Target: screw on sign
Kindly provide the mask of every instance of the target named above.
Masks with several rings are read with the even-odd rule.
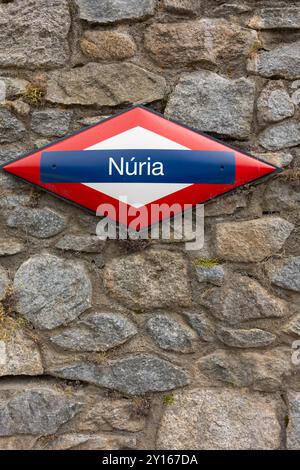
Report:
[[[141,106],[136,106],[79,132],[3,166],[3,170],[31,183],[49,192],[96,213],[99,206],[105,204],[114,205],[116,221],[127,224],[135,217],[134,213],[143,209],[150,210],[152,204],[177,207],[174,214],[184,210],[185,205],[193,206],[202,203],[280,170],[276,167],[228,146],[197,131],[174,121],[166,119],[161,115]],[[151,218],[151,225],[164,218],[164,210],[157,212],[156,219]],[[148,218],[144,225],[149,226]]]

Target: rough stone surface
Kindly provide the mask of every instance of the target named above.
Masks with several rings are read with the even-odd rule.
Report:
[[[112,361],[108,365],[98,366],[91,363],[80,363],[49,371],[54,375],[68,379],[85,381],[114,390],[131,395],[142,395],[146,393],[171,390],[188,384],[189,380],[187,374],[181,369],[173,365],[169,362],[152,355],[138,355]]]
[[[0,107],[0,143],[3,144],[10,143],[21,140],[25,135],[26,131],[24,126],[21,121],[20,121],[11,113],[6,109]]]
[[[248,23],[249,27],[260,30],[269,29],[300,29],[300,9],[295,7],[289,8],[279,7],[277,8],[264,8],[256,11],[254,15]]]
[[[66,227],[66,221],[62,216],[50,209],[46,208],[38,209],[40,208],[27,208],[23,207],[21,208],[17,208],[10,213],[7,219],[7,225],[10,227],[20,229],[28,234],[41,239],[48,238],[58,234]]]
[[[265,149],[273,151],[277,151],[285,148],[289,148],[297,146],[300,144],[300,124],[298,121],[291,119],[293,120],[286,120],[284,121],[269,127],[262,132],[259,137],[259,142]]]
[[[288,79],[295,79],[300,77],[300,41],[284,44],[280,45],[269,51],[265,51],[252,55],[248,62],[248,71],[267,77],[280,77]]]
[[[200,266],[196,266],[197,277],[198,277],[199,282],[208,282],[215,285],[220,286],[224,283],[225,272],[223,267],[219,265],[215,265],[217,266],[208,267]]]
[[[272,283],[283,288],[292,290],[300,293],[300,256],[294,257],[284,262],[280,269],[275,271],[272,276]]]
[[[287,380],[292,374],[291,354],[289,349],[284,349],[278,348],[271,351],[255,352],[236,352],[219,350],[200,359],[197,364],[200,374],[202,374],[212,383],[220,382],[233,385],[237,387],[252,387],[256,390],[273,392],[279,390],[285,390],[287,386]]]
[[[293,102],[292,101],[282,82],[279,81],[270,82],[263,90],[260,95],[257,104],[258,118],[261,124],[268,123],[277,122],[293,116],[295,111]]]
[[[283,152],[271,153],[273,152],[261,153],[253,153],[253,155],[257,157],[266,162],[281,168],[287,166],[292,162],[294,157],[291,153],[286,151],[281,151]]]
[[[151,54],[154,60],[165,66],[179,63],[183,65],[203,61],[215,64],[224,61],[236,60],[241,56],[247,56],[254,44],[259,43],[257,34],[248,29],[242,28],[232,28],[232,24],[222,19],[204,19],[191,22],[153,24],[147,30],[145,36],[145,47]]]
[[[166,82],[163,77],[130,63],[114,64],[107,64],[103,65],[94,63],[90,63],[85,66],[68,71],[56,71],[49,74],[48,85],[46,99],[52,103],[88,105],[105,106],[114,106],[122,104],[145,102],[149,102],[162,99],[166,91]]]
[[[27,375],[31,376],[43,374],[43,368],[40,353],[37,345],[20,330],[17,330],[5,339],[0,339],[0,376],[19,375]],[[1,325],[1,330],[6,330],[5,323]]]
[[[203,304],[208,307],[216,318],[232,324],[236,324],[250,320],[265,318],[281,318],[288,314],[287,307],[283,301],[273,296],[256,281],[246,276],[236,275],[229,279],[222,288],[214,287],[206,291],[202,298]]]
[[[205,206],[205,217],[213,217],[233,214],[236,210],[241,209],[247,207],[247,199],[245,194],[236,193],[232,193],[208,202]]]
[[[60,239],[56,245],[56,248],[66,251],[82,252],[91,253],[98,253],[102,251],[104,247],[103,241],[99,239],[96,235],[77,235],[66,235]]]
[[[163,251],[150,250],[142,254],[137,254],[121,258],[114,259],[105,269],[104,274],[104,282],[109,294],[126,304],[130,307],[138,310],[170,307],[174,305],[181,306],[188,306],[191,302],[189,286],[187,279],[187,265],[184,258],[179,254]]]
[[[51,136],[55,136],[59,137],[63,136],[68,133],[71,121],[72,113],[63,111],[59,111],[52,109],[45,109],[41,111],[36,111],[32,114],[31,125],[32,130],[36,133],[46,137]]]
[[[217,335],[220,340],[225,344],[231,347],[248,348],[262,347],[267,346],[271,344],[276,340],[276,336],[269,332],[259,329],[255,328],[251,329],[233,329],[224,327],[220,327],[217,331]]]
[[[52,255],[44,254],[40,254],[32,257],[22,264],[15,275],[14,284],[14,289],[17,301],[16,306],[18,312],[24,316],[37,328],[46,329],[50,329],[69,322],[77,317],[89,307],[91,302],[91,282],[85,270],[82,265],[73,261],[67,261]]]
[[[24,391],[20,393],[16,391],[0,391],[0,436],[9,436],[15,434],[50,435],[54,434],[59,428],[63,424],[73,418],[76,412],[76,403],[62,394],[50,389],[44,388],[38,388]],[[11,396],[5,396],[10,392]]]
[[[282,247],[294,228],[293,224],[279,217],[264,217],[264,218],[247,221],[237,222],[228,222],[216,224],[216,244],[217,256],[221,259],[242,262],[256,262],[261,260],[278,252]]]
[[[243,78],[235,80],[228,79],[212,72],[203,70],[184,75],[180,80],[168,102],[166,110],[166,116],[172,118],[180,120],[189,125],[207,132],[214,132],[220,134],[237,138],[246,138],[250,132],[253,109],[254,91],[254,86],[251,80]]]
[[[70,18],[68,4],[67,0],[51,0],[51,9],[48,0],[27,0],[25,5],[22,0],[16,0],[13,2],[6,2],[1,5],[0,45],[0,65],[6,67],[15,67],[33,68],[41,66],[51,67],[64,65],[68,58],[69,50],[67,39],[70,26]]]
[[[14,255],[19,253],[23,251],[24,247],[22,243],[15,239],[9,238],[1,238],[0,241],[0,256],[5,256]]]
[[[277,417],[277,403],[275,398],[268,398],[264,394],[235,391],[225,389],[221,390],[213,389],[196,389],[175,393],[175,404],[166,409],[159,428],[157,445],[159,449],[186,450],[202,449],[229,450],[279,449],[281,429]]]
[[[112,23],[124,20],[132,20],[145,18],[154,14],[156,4],[156,0],[101,0],[101,3],[97,0],[75,0],[76,3],[79,9],[79,17],[84,20],[95,23],[100,23],[104,24],[108,23]]]
[[[74,326],[65,329],[59,334],[51,337],[51,341],[65,349],[69,349],[79,351],[106,351],[124,343],[137,333],[137,330],[133,323],[123,316],[119,314],[107,313],[95,313],[86,317]]]
[[[288,394],[289,417],[289,421],[287,429],[287,448],[293,450],[300,450],[300,392],[294,392],[290,391]]]
[[[7,271],[1,265],[0,268],[0,301],[4,299],[6,295],[7,291],[8,288],[10,283]]]
[[[283,329],[283,330],[285,333],[297,336],[300,336],[300,315],[297,315],[289,321],[285,326]]]
[[[92,58],[106,60],[120,60],[133,57],[135,55],[137,48],[132,38],[127,34],[114,31],[86,31],[81,41],[81,48],[84,54]]]
[[[195,339],[193,332],[170,317],[161,314],[153,316],[147,321],[146,326],[149,333],[160,348],[167,350],[171,350],[184,353],[188,353],[193,351],[193,339]]]
[[[276,212],[280,210],[284,211],[288,210],[295,210],[299,207],[300,199],[300,189],[298,184],[292,186],[285,181],[280,179],[275,180],[270,182],[270,183],[266,189],[264,196],[264,205],[267,211]]]
[[[205,314],[202,314],[185,312],[185,316],[187,320],[190,325],[197,333],[200,339],[206,342],[210,342],[214,340],[215,336],[215,329],[213,324],[208,318]]]
[[[201,0],[163,0],[163,4],[165,9],[170,12],[189,16],[193,16],[200,12],[201,4]]]
[[[18,97],[22,96],[25,92],[29,84],[30,83],[26,80],[18,78],[1,76],[0,78],[0,82],[4,82],[5,88],[5,99],[8,100]]]

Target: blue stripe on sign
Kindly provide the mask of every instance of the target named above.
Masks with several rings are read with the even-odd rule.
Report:
[[[42,152],[41,163],[41,182],[46,183],[174,183],[207,184],[235,184],[235,157],[234,152],[178,150],[127,149],[125,150],[96,150],[52,152],[48,151]]]

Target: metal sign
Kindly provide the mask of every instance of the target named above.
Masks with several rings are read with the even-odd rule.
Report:
[[[112,204],[116,211],[115,219],[119,222],[128,224],[134,215],[133,210],[149,209],[152,204],[176,205],[175,213],[184,210],[184,206],[200,204],[245,184],[259,179],[279,170],[274,166],[230,147],[197,131],[173,121],[166,119],[161,115],[141,106],[137,106],[25,156],[3,166],[3,170],[31,183],[49,192],[90,210],[95,213],[100,204]],[[163,219],[164,215],[162,211],[157,214],[157,219]],[[152,224],[159,220],[151,220]]]

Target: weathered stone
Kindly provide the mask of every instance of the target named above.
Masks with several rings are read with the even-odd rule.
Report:
[[[300,122],[293,120],[285,120],[266,129],[261,133],[258,140],[261,145],[268,150],[275,151],[282,150],[280,149],[294,147],[300,145]]]
[[[92,290],[90,280],[85,270],[81,264],[75,262],[62,259],[52,255],[43,254],[34,256],[22,264],[15,275],[14,284],[14,290],[17,302],[16,307],[18,312],[26,317],[35,327],[43,329],[50,329],[69,322],[77,317],[88,308],[90,307]]]
[[[243,2],[243,4],[237,3],[226,3],[216,7],[213,11],[214,15],[217,16],[224,17],[234,15],[239,15],[247,12],[252,10],[252,7],[248,4]]]
[[[67,71],[67,70],[51,72],[49,76],[46,100],[53,103],[88,105],[107,106],[114,106],[128,103],[149,102],[162,99],[166,91],[166,82],[164,78],[133,64],[128,63],[116,64],[107,64],[103,65],[94,63],[90,63],[85,66]]]
[[[282,151],[283,152],[273,153],[270,152],[266,153],[253,153],[253,155],[268,163],[269,163],[278,167],[283,167],[287,166],[292,162],[294,158],[292,154],[288,152]]]
[[[267,77],[279,77],[289,79],[295,79],[300,77],[300,41],[284,44],[277,47],[269,51],[264,51],[257,54],[252,54],[247,64],[248,71],[254,73]]]
[[[163,4],[165,9],[170,12],[184,15],[193,16],[197,15],[198,14],[201,7],[201,0],[163,0]]]
[[[142,19],[153,15],[155,11],[156,0],[101,0],[101,3],[97,0],[75,0],[79,10],[79,17],[84,20],[95,23],[112,23],[124,20],[129,20]]]
[[[0,208],[5,209],[14,209],[20,206],[25,206],[31,203],[31,195],[28,193],[13,193],[7,192],[1,197],[0,202]],[[21,210],[27,210],[24,208],[18,208]]]
[[[300,256],[296,257],[293,257],[285,261],[281,267],[273,273],[272,278],[272,283],[283,288],[295,291],[300,292]]]
[[[166,117],[168,117],[180,120],[189,125],[207,132],[213,132],[224,135],[242,139],[247,137],[250,133],[253,110],[254,94],[254,85],[250,80],[243,78],[235,80],[231,80],[209,71],[203,70],[187,74],[181,78],[170,98],[167,105],[166,112]]]
[[[92,253],[98,253],[102,251],[105,245],[103,241],[99,239],[99,237],[95,235],[75,235],[66,235],[61,238],[56,245],[56,249],[57,248],[61,250],[70,251]]]
[[[206,19],[208,18],[190,22],[152,24],[146,31],[145,36],[145,47],[151,54],[154,60],[165,66],[176,64],[186,65],[191,63],[203,61],[216,64],[247,56],[253,47],[253,44],[260,44],[256,32],[232,24],[222,19]]]
[[[23,251],[24,247],[22,243],[15,239],[9,238],[1,238],[0,241],[0,256],[5,256],[14,255],[19,253]]]
[[[135,449],[137,444],[135,436],[131,436],[114,433],[102,433],[98,434],[84,433],[72,433],[68,434],[59,435],[55,438],[50,440],[46,438],[45,442],[38,443],[34,448],[34,450],[51,450],[49,451],[58,450],[93,450],[97,451],[106,450],[114,450]]]
[[[266,396],[258,392],[239,391],[223,389],[208,388],[177,392],[174,396],[175,404],[166,408],[159,428],[157,445],[157,449],[188,450],[231,450],[276,449],[280,448],[281,428],[277,418],[277,402],[275,398]]]
[[[124,343],[137,333],[137,330],[133,323],[123,316],[119,314],[107,313],[95,313],[86,317],[74,326],[65,329],[58,335],[51,337],[51,341],[65,349],[70,349],[78,351],[106,351],[119,345]]]
[[[7,291],[8,288],[10,283],[7,272],[1,265],[0,268],[0,301],[4,299],[6,295]]]
[[[289,418],[287,430],[287,448],[293,450],[300,450],[300,392],[295,392],[289,391],[287,396],[288,400],[289,412]]]
[[[266,391],[270,391],[285,390],[287,386],[287,380],[292,374],[291,354],[289,349],[284,349],[278,348],[270,351],[256,352],[235,352],[220,350],[210,354],[200,359],[197,364],[200,374],[203,374],[214,386],[216,382],[225,383],[233,385],[237,387],[252,387],[257,390]]]
[[[132,38],[127,34],[116,31],[86,31],[81,41],[81,48],[84,54],[92,58],[107,60],[120,60],[133,57],[135,55],[137,48]]]
[[[119,359],[112,361],[106,365],[101,366],[90,363],[79,363],[49,371],[53,375],[72,380],[80,380],[92,383],[96,385],[131,395],[142,395],[149,392],[156,392],[169,390],[187,385],[189,381],[187,374],[181,369],[173,365],[169,362],[152,355],[140,355],[134,356],[129,356],[123,359]]]
[[[120,258],[113,259],[106,267],[104,271],[104,284],[108,293],[130,307],[138,310],[160,308],[176,306],[189,306],[191,302],[191,296],[188,281],[187,265],[184,258],[179,254],[167,251],[162,251],[152,250]]]
[[[26,80],[18,78],[9,77],[5,77],[1,76],[0,78],[0,82],[4,82],[5,90],[5,98],[6,100],[10,100],[14,98],[22,96],[25,92],[29,84],[30,83]]]
[[[76,412],[76,403],[64,395],[49,388],[43,387],[24,391],[20,393],[14,390],[0,390],[0,436],[8,436],[16,434],[51,435],[55,433],[61,425],[73,418]],[[8,392],[12,395],[7,397]]]
[[[8,215],[7,224],[9,227],[21,229],[30,235],[42,239],[51,237],[56,235],[64,229],[66,225],[65,219],[57,213],[47,208],[27,208],[23,207],[21,208],[17,208]]]
[[[71,22],[67,0],[53,0],[49,6],[49,0],[27,0],[25,5],[22,0],[16,0],[13,2],[7,2],[1,5],[0,45],[0,65],[6,67],[20,67],[35,68],[41,66],[52,67],[65,64],[68,58],[69,50],[67,38]]]
[[[38,134],[45,136],[58,136],[56,137],[64,136],[68,131],[70,126],[72,114],[72,112],[60,111],[53,109],[44,109],[40,111],[35,111],[32,115],[31,123],[31,127],[32,131]]]
[[[209,308],[215,317],[231,324],[236,324],[250,320],[265,318],[281,318],[288,314],[286,304],[280,299],[276,298],[271,295],[256,281],[246,276],[237,275],[233,275],[231,279],[228,279],[222,287],[214,287],[206,291],[202,298],[203,304]]]
[[[251,329],[236,329],[236,330],[229,328],[221,327],[217,329],[217,335],[220,340],[225,344],[231,347],[248,348],[262,347],[267,346],[271,344],[276,340],[276,336],[270,332],[255,328]]]
[[[284,326],[283,330],[285,333],[297,336],[300,336],[300,314],[298,315],[297,315],[293,318]]]
[[[287,29],[300,29],[300,9],[295,7],[287,8],[279,7],[281,8],[264,8],[256,11],[254,15],[250,20],[248,24],[249,27],[260,30],[269,29],[278,29],[282,28]]]
[[[21,116],[28,116],[30,112],[31,109],[29,104],[19,99],[19,100],[7,102],[6,103],[10,108],[12,111]]]
[[[9,162],[18,157],[28,153],[29,149],[26,142],[26,146],[20,143],[18,144],[1,145],[0,152],[0,163],[1,165]],[[6,187],[18,187],[18,188],[22,187],[21,181],[3,172],[0,175],[0,183],[1,187],[4,186],[4,183],[10,182],[9,186],[5,184]]]
[[[206,315],[204,314],[193,313],[185,312],[184,314],[187,320],[190,325],[197,333],[200,339],[206,342],[210,342],[214,340],[215,334],[215,328],[212,322],[208,319]]]
[[[3,144],[10,143],[21,140],[25,136],[26,132],[25,128],[21,121],[20,121],[12,114],[6,109],[0,107],[0,143]]]
[[[91,126],[99,123],[99,122],[104,120],[110,117],[111,116],[106,115],[102,115],[100,116],[93,116],[81,118],[78,122],[82,125],[85,126]]]
[[[222,285],[224,281],[225,273],[224,269],[221,265],[211,266],[213,267],[197,266],[196,264],[196,271],[199,283],[200,282],[208,282],[215,285],[220,286]]]
[[[205,206],[205,217],[211,217],[229,215],[233,214],[236,210],[247,207],[247,196],[243,193],[235,193],[231,194],[222,196],[222,198],[218,198],[209,202]]]
[[[31,376],[43,374],[43,368],[39,351],[37,345],[20,330],[17,329],[12,335],[8,335],[8,338],[0,340],[0,376],[19,375],[27,375]],[[0,327],[5,330],[5,321]]]
[[[258,119],[261,124],[276,122],[281,121],[286,118],[294,116],[294,105],[289,95],[281,81],[270,81],[261,93],[258,99],[257,103]]]
[[[247,221],[235,222],[227,222],[216,224],[216,248],[217,256],[221,259],[240,262],[256,262],[261,260],[278,252],[282,247],[294,228],[293,224],[279,217],[262,217],[264,218]]]
[[[268,185],[264,194],[264,204],[265,210],[272,212],[276,212],[284,210],[297,210],[299,206],[300,200],[300,189],[298,185],[293,186],[287,181],[281,179],[277,179],[270,182]]]
[[[189,328],[185,327],[167,315],[159,314],[149,319],[146,324],[146,327],[149,333],[160,348],[184,353],[188,353],[193,351],[193,341],[195,337],[194,333]]]

